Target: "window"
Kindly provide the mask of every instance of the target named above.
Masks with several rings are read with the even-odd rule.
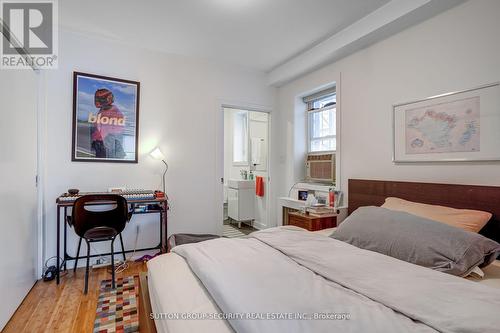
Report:
[[[237,165],[248,164],[248,112],[244,111],[238,111],[233,114],[233,164]]]
[[[314,98],[310,97],[303,100],[307,101],[308,131],[309,138],[308,139],[309,151],[313,152],[336,151],[336,94],[331,92],[328,94],[322,94]]]

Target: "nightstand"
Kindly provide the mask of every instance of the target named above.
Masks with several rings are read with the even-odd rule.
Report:
[[[337,226],[337,214],[323,215],[305,214],[301,212],[288,212],[288,225],[291,225],[303,228],[310,231],[315,231],[324,229],[328,228],[332,228]]]

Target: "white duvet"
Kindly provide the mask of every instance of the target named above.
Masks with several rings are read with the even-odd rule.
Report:
[[[255,233],[249,239],[220,239],[175,247],[174,252],[183,257],[221,311],[228,314],[251,314],[252,319],[233,319],[228,321],[236,332],[435,332],[497,332],[500,325],[500,291],[455,277],[410,264],[376,253],[359,249],[334,239],[301,231],[277,229],[271,229]],[[221,330],[227,331],[226,321],[213,320],[205,327],[218,325]],[[326,318],[322,320],[305,320],[320,315]],[[279,314],[288,314],[292,319],[281,319]],[[201,326],[202,322],[192,321],[194,326]],[[293,319],[296,314],[302,315],[301,319]],[[267,316],[272,319],[261,319]]]

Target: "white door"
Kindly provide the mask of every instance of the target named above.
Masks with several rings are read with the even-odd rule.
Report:
[[[37,243],[37,200],[35,179],[37,154],[36,141],[37,134],[36,119],[37,91],[37,74],[30,70],[0,70],[0,229],[0,252],[2,256],[0,263],[0,294],[2,298],[0,305],[0,330],[4,326],[20,304],[35,282],[35,266]]]

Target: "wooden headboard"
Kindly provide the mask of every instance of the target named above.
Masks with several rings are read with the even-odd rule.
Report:
[[[382,205],[387,197],[396,197],[412,201],[429,204],[440,205],[456,208],[480,210],[489,212],[493,214],[492,218],[488,223],[479,233],[500,243],[500,187],[427,183],[373,180],[349,179],[348,184],[348,210],[349,214],[361,206],[378,206]]]

